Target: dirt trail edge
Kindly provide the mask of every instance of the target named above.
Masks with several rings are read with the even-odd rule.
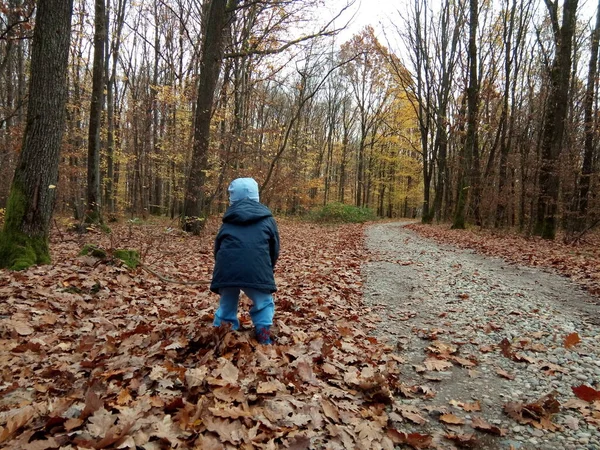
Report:
[[[499,259],[479,255],[426,239],[403,227],[403,223],[374,224],[366,228],[366,244],[373,257],[362,268],[366,280],[364,295],[366,305],[382,318],[374,336],[395,346],[405,362],[402,381],[415,387],[415,398],[399,398],[392,419],[398,421],[397,428],[409,432],[428,433],[434,436],[434,445],[443,448],[515,449],[600,449],[600,401],[588,402],[577,398],[572,388],[585,385],[596,390],[600,388],[600,327],[591,323],[590,317],[600,316],[600,306],[580,288],[566,278],[537,269],[516,266]],[[428,422],[416,424],[411,412],[419,415]],[[551,393],[560,406],[548,398]]]

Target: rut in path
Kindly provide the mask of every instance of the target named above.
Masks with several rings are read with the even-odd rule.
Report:
[[[563,429],[555,432],[517,423],[502,411],[507,402],[532,403],[552,391],[562,406],[574,396],[572,387],[584,384],[598,389],[600,377],[600,328],[590,320],[600,316],[597,301],[568,279],[539,269],[512,265],[500,259],[482,256],[422,238],[399,223],[375,224],[367,228],[366,246],[373,253],[372,260],[362,268],[366,281],[364,296],[366,304],[379,314],[382,322],[374,334],[398,348],[398,354],[406,360],[403,376],[406,383],[434,391],[434,398],[399,399],[400,408],[417,409],[428,422],[420,426],[404,419],[397,429],[433,434],[441,448],[452,448],[452,442],[442,436],[448,432],[475,433],[480,449],[510,448],[531,449],[600,449],[598,428],[587,423],[579,411],[564,407],[551,419]],[[455,360],[440,365],[439,370],[427,370],[425,359],[439,352],[447,343]],[[482,418],[492,425],[507,430],[505,436],[476,432],[469,425],[474,417]],[[519,363],[502,355],[499,344],[505,338],[527,359]],[[444,425],[438,418],[445,412],[464,419],[464,425]],[[564,338],[575,331],[583,341],[569,350],[564,347]],[[461,405],[480,403],[481,411],[465,411]]]

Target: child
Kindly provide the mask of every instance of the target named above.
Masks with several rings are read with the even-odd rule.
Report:
[[[240,328],[237,313],[240,289],[254,302],[250,312],[255,329],[257,340],[262,344],[272,345],[270,330],[274,314],[274,303],[272,295],[276,288],[273,271],[279,254],[279,236],[277,226],[270,210],[259,202],[258,184],[253,178],[239,178],[232,181],[229,187],[230,205],[223,217],[223,222],[215,240],[215,263],[210,290],[221,295],[219,307],[215,314],[213,325],[220,326],[222,322],[231,323],[234,330]]]

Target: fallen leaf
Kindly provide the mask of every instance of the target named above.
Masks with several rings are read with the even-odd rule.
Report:
[[[25,426],[35,415],[35,409],[31,406],[26,406],[11,413],[8,418],[5,426],[0,428],[0,443],[4,442],[21,428]]]
[[[573,332],[566,336],[564,340],[563,346],[568,349],[576,345],[581,342],[580,336],[579,336],[577,332]]]
[[[449,433],[444,436],[448,439],[452,441],[460,448],[479,448],[479,443],[476,438],[474,434],[461,434]]]
[[[473,417],[471,420],[471,426],[476,429],[483,431],[499,436],[504,436],[507,434],[508,430],[490,424],[484,420],[478,417]]]
[[[29,325],[25,323],[21,322],[13,322],[13,325],[14,329],[17,333],[18,334],[22,336],[26,336],[30,335],[34,333],[34,329]]]
[[[590,403],[595,401],[600,400],[600,391],[594,389],[585,385],[579,385],[581,386],[572,387],[572,390],[576,396],[580,399]]]
[[[509,380],[513,380],[515,379],[515,375],[511,374],[506,371],[502,369],[497,369],[496,372],[498,375]]]
[[[451,362],[437,359],[433,358],[429,358],[424,361],[424,364],[427,369],[427,370],[434,371],[432,370],[440,371],[444,371],[449,368],[453,366]]]
[[[440,421],[447,424],[457,425],[461,425],[465,423],[465,420],[453,414],[444,414],[439,417],[439,421]]]
[[[394,444],[406,444],[416,449],[426,449],[431,447],[432,442],[432,438],[430,435],[426,435],[418,433],[404,433],[392,428],[388,428],[387,432],[387,436],[391,439]]]

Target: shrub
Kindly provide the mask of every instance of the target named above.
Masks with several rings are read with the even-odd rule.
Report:
[[[376,220],[377,216],[371,209],[338,203],[330,203],[323,207],[313,210],[310,214],[310,219],[318,222],[331,223],[361,223],[369,221]]]

